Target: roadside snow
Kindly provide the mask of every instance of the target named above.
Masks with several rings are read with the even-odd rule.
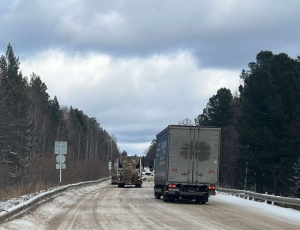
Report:
[[[59,215],[57,214],[63,213],[65,206],[71,203],[72,203],[72,196],[69,191],[64,194],[64,195],[56,197],[52,202],[46,203],[38,207],[37,206],[37,211],[33,212],[30,212],[25,215],[22,216],[22,218],[18,218],[14,219],[11,221],[3,223],[4,224],[0,226],[0,229],[29,229],[33,230],[44,229],[40,226],[46,226],[48,221],[54,216]]]
[[[0,202],[0,212],[5,211],[13,207],[30,199],[34,197],[35,196],[39,195],[41,193],[45,192],[46,190],[41,190],[40,192],[36,192],[31,194],[24,195],[20,197],[16,198],[12,198],[2,202]],[[54,187],[49,189],[46,191],[49,191],[57,188],[59,187]]]
[[[20,218],[16,218],[8,222],[4,222],[0,227],[0,230],[5,229],[25,229],[38,230],[47,229],[47,224],[54,216],[63,215],[68,210],[68,206],[72,205],[75,202],[74,197],[80,196],[81,194],[88,193],[91,191],[104,187],[110,184],[110,179],[99,183],[70,189],[62,193],[49,202],[46,201],[44,204],[37,206],[36,210],[32,212],[30,211],[24,215]]]
[[[273,205],[268,204],[264,202],[259,202],[242,198],[237,197],[227,194],[217,193],[216,197],[212,197],[209,199],[214,200],[223,201],[227,203],[231,203],[231,204],[244,207],[258,213],[263,213],[263,215],[268,216],[282,218],[283,220],[290,221],[294,221],[298,223],[300,223],[300,211],[294,210],[296,209],[285,208]]]

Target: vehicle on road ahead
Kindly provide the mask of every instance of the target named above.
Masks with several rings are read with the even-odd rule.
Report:
[[[143,181],[154,181],[154,173],[150,172],[144,172],[143,171],[142,176]]]
[[[141,158],[137,156],[120,156],[118,159],[117,169],[118,177],[118,187],[123,187],[126,185],[136,185],[134,186],[140,188],[142,184],[142,169]]]
[[[118,184],[118,180],[117,171],[118,167],[117,166],[118,163],[116,158],[114,159],[112,159],[111,164],[111,184]]]
[[[156,159],[155,162],[154,194],[156,199],[160,199],[162,195],[164,201],[174,201],[174,199],[186,199],[190,200],[194,199],[196,203],[207,203],[209,195],[215,195],[215,186],[218,182],[219,176],[219,164],[220,142],[221,129],[219,128],[190,126],[184,126],[170,125],[157,135]]]

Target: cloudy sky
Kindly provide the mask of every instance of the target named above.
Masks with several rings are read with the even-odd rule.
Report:
[[[33,72],[40,76],[48,87],[48,91],[52,98],[56,95],[61,105],[73,106],[84,111],[87,115],[96,117],[103,128],[116,137],[121,151],[125,150],[130,154],[142,155],[155,135],[170,124],[175,124],[187,117],[192,120],[201,113],[209,98],[221,87],[228,87],[235,93],[239,84],[239,73],[250,61],[254,61],[256,54],[262,50],[270,50],[276,53],[284,52],[294,58],[299,55],[300,43],[300,1],[294,0],[285,1],[279,0],[251,0],[247,1],[229,0],[180,0],[116,0],[112,1],[94,0],[29,0],[0,0],[0,53],[4,53],[10,41],[21,62],[21,68],[24,75],[28,76]]]

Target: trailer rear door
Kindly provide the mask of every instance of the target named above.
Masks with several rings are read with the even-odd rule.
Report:
[[[199,128],[201,129],[195,130],[194,154],[193,177],[193,181],[195,184],[204,183],[212,184],[216,184],[218,180],[219,151],[220,145],[219,147],[220,137],[220,129]]]
[[[192,166],[193,168],[193,159],[192,155],[193,153],[192,144],[194,137],[192,129],[181,127],[183,128],[170,128],[169,133],[170,137],[169,140],[170,144],[168,172],[168,181],[172,183],[172,182],[181,183],[192,183],[193,179]]]

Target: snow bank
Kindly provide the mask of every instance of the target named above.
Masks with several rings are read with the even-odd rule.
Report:
[[[276,216],[283,219],[287,221],[294,221],[300,223],[300,211],[294,210],[296,209],[285,208],[278,206],[268,204],[264,202],[259,202],[242,198],[236,197],[228,194],[216,193],[218,194],[214,197],[209,198],[212,200],[224,201],[222,202],[230,203],[233,205],[241,206],[251,210],[254,212],[261,213],[266,216],[272,216],[272,217]]]

